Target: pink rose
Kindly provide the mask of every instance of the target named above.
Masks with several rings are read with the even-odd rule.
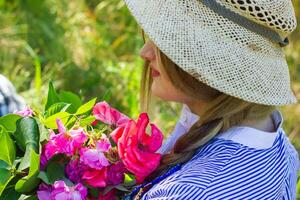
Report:
[[[94,170],[96,169],[90,170],[88,170],[83,173],[82,179],[89,185],[95,187],[106,187],[107,185],[107,167],[105,167],[100,170]]]
[[[113,108],[111,108],[107,102],[103,101],[96,104],[93,109],[93,114],[96,118],[98,120],[102,121],[102,122],[110,125],[119,126],[124,126],[130,119],[130,118]]]
[[[162,154],[154,153],[162,146],[163,136],[161,132],[154,124],[150,124],[151,128],[151,137],[146,132],[146,128],[149,122],[149,119],[146,113],[142,113],[139,118],[136,124],[135,121],[131,120],[127,123],[125,127],[119,127],[112,133],[112,137],[117,144],[119,156],[122,160],[127,169],[135,175],[138,183],[140,183],[157,168],[160,163],[161,155]]]

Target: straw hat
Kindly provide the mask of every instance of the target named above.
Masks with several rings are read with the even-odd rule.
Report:
[[[181,68],[202,82],[226,94],[251,102],[268,105],[283,105],[296,103],[297,99],[292,92],[288,67],[282,47],[288,44],[287,36],[297,27],[293,6],[290,0],[124,0],[134,17],[150,38],[159,48],[164,53]]]

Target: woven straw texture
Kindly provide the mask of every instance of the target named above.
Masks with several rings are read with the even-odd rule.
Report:
[[[268,105],[274,105],[279,106],[298,102],[291,89],[290,79],[288,67],[283,50],[278,44],[241,26],[240,26],[216,13],[207,7],[199,0],[124,0],[134,17],[150,38],[159,48],[163,52],[174,62],[184,70],[202,82],[226,94],[251,102]],[[255,2],[254,0],[217,0],[224,6],[234,12],[244,16],[251,20],[277,31],[283,38],[295,29],[297,23],[294,14],[293,6],[289,0],[260,0]]]

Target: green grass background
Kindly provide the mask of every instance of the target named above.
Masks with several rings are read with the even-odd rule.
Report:
[[[41,109],[45,101],[49,79],[53,80],[56,87],[60,89],[72,91],[81,95],[85,101],[96,95],[99,100],[105,100],[130,116],[137,117],[139,110],[138,102],[139,84],[142,62],[138,55],[139,51],[143,44],[139,28],[123,2],[118,0],[0,0],[0,67],[1,73],[7,76],[14,84],[18,92],[25,97],[28,104]],[[151,119],[167,134],[172,130],[180,110],[180,105],[173,103],[165,103],[157,100],[152,108]],[[291,44],[285,48],[287,57],[289,63],[293,89],[300,100],[300,26],[290,37]],[[300,104],[281,107],[284,118],[284,128],[294,146],[300,151]],[[293,0],[298,21],[300,21],[300,0]]]

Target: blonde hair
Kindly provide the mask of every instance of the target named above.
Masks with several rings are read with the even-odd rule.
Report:
[[[240,123],[245,120],[260,120],[264,119],[276,109],[276,106],[263,105],[249,102],[228,95],[214,89],[199,81],[191,75],[181,69],[161,51],[156,46],[156,56],[161,69],[165,71],[174,86],[186,94],[193,98],[208,102],[207,106],[204,113],[196,123],[191,127],[189,131],[178,139],[170,154],[163,155],[160,166],[153,174],[152,178],[169,167],[179,163],[187,162],[193,155],[197,149],[206,143],[219,133],[226,130],[231,127]],[[151,99],[151,87],[152,79],[150,75],[151,70],[146,61],[142,74],[140,95],[141,99],[141,111],[147,111]]]

